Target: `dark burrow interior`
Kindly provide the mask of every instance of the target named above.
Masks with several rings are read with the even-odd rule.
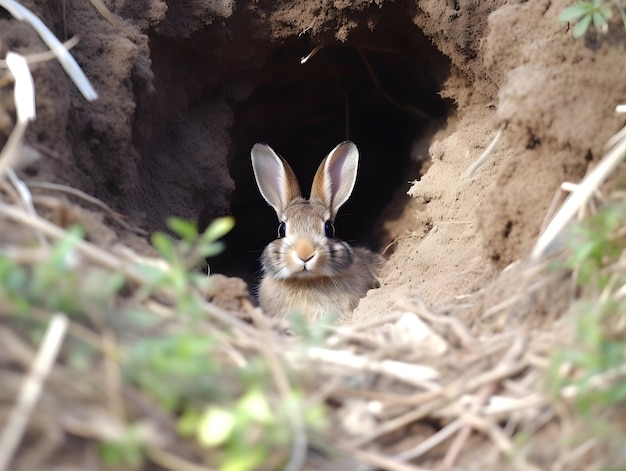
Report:
[[[216,217],[232,211],[237,223],[234,230],[225,238],[226,251],[210,260],[211,272],[241,277],[253,285],[258,280],[260,255],[264,247],[275,238],[278,224],[274,212],[262,198],[254,182],[249,151],[256,142],[266,142],[285,158],[294,169],[307,196],[316,167],[331,149],[347,138],[356,143],[361,153],[356,187],[349,201],[341,208],[335,223],[338,238],[377,249],[380,242],[381,214],[399,214],[397,193],[407,191],[410,182],[420,177],[419,163],[412,155],[416,142],[453,109],[453,104],[438,94],[450,72],[450,61],[436,49],[413,22],[415,3],[400,0],[353,13],[355,27],[344,44],[336,40],[332,30],[312,40],[306,33],[272,41],[258,16],[242,8],[228,19],[197,31],[190,37],[170,39],[164,31],[149,37],[155,93],[137,91],[138,101],[133,136],[142,157],[138,172],[137,201],[148,229],[162,229],[166,216],[178,216],[197,220],[201,230]]]
[[[449,62],[410,20],[412,16],[397,12],[401,2],[378,9],[373,27],[363,26],[352,32],[347,42],[320,48],[305,62],[300,61],[313,51],[308,38],[294,37],[276,45],[259,71],[253,89],[235,103],[229,168],[236,185],[231,207],[237,226],[226,239],[227,249],[222,255],[210,261],[211,271],[241,277],[254,284],[259,274],[259,258],[265,245],[276,237],[278,221],[273,211],[262,198],[255,184],[250,161],[250,148],[257,142],[265,142],[285,158],[294,168],[306,197],[318,164],[336,144],[348,139],[356,143],[360,153],[359,173],[352,197],[340,210],[335,224],[337,236],[349,242],[379,248],[374,236],[382,214],[398,191],[407,191],[410,181],[420,178],[420,168],[411,157],[414,144],[432,121],[445,116],[453,105],[438,94],[449,72]]]

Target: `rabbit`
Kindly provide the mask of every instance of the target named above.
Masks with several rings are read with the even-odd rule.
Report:
[[[354,248],[347,243],[335,237],[334,221],[338,210],[348,199],[355,185],[359,154],[356,145],[348,140],[336,146],[321,163],[314,177],[309,200],[302,196],[299,184],[294,172],[287,162],[266,144],[258,143],[252,147],[251,156],[254,175],[261,194],[266,201],[275,211],[279,220],[278,237],[265,248],[261,257],[263,275],[258,291],[259,304],[266,315],[283,319],[293,313],[300,313],[307,322],[316,322],[328,315],[335,315],[339,321],[345,321],[368,290],[378,286],[377,273],[382,264],[382,256],[362,247]]]

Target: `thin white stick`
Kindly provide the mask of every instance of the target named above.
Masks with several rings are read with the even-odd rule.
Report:
[[[371,471],[375,469],[379,469],[387,471],[431,471],[431,468],[418,467],[412,464],[403,463],[393,458],[374,451],[368,450],[348,448],[345,450],[361,462],[367,463],[355,469],[355,471]]]
[[[23,383],[16,403],[0,437],[0,471],[6,470],[23,436],[32,413],[41,393],[43,384],[55,361],[63,341],[69,322],[65,314],[57,313],[52,318],[37,354],[31,366],[30,372]]]
[[[320,44],[314,47],[314,48],[309,54],[301,58],[300,62],[302,63],[300,64],[304,64],[316,54],[321,48]]]
[[[604,149],[607,150],[614,146],[616,143],[626,136],[626,126],[619,131],[609,139],[605,145]]]
[[[119,31],[128,35],[129,33],[124,27],[117,17],[110,11],[102,0],[90,0],[90,2],[107,21],[115,28]]]
[[[30,65],[51,60],[56,58],[55,54],[50,51],[44,51],[40,52],[26,55],[24,57],[29,65]],[[73,36],[73,37],[66,41],[62,43],[65,48],[69,51],[79,43],[79,39],[77,36]],[[0,67],[7,67],[6,60],[0,60]]]
[[[37,213],[34,206],[31,192],[23,181],[15,173],[12,168],[7,168],[7,175],[11,183],[17,191],[25,206],[28,213],[37,218]],[[42,232],[36,229],[35,228],[34,232],[39,244],[45,247],[49,245]]]
[[[402,462],[412,460],[421,456],[451,437],[466,425],[464,421],[459,418],[444,427],[424,441],[420,442],[417,446],[393,456],[393,459]]]
[[[502,125],[498,130],[493,140],[485,150],[468,168],[464,174],[462,178],[467,178],[471,176],[479,167],[483,165],[490,156],[494,150],[500,139],[503,131]]]
[[[27,61],[25,57],[19,54],[9,52],[6,57],[6,63],[14,79],[14,97],[18,121],[23,122],[33,121],[36,116],[36,112],[34,86],[34,81]]]
[[[381,373],[386,375],[416,386],[431,390],[439,389],[440,387],[430,381],[439,377],[439,372],[435,369],[427,366],[408,363],[392,360],[373,360],[363,355],[359,355],[347,350],[333,350],[317,347],[310,347],[305,352],[306,357],[310,359],[358,371],[365,371]],[[288,358],[298,359],[299,351],[292,355],[288,355]]]
[[[555,239],[577,212],[580,207],[584,205],[596,189],[597,189],[624,158],[626,155],[626,137],[608,151],[594,169],[585,176],[576,189],[567,198],[545,231],[539,238],[534,247],[531,253],[531,259],[535,261],[539,259],[545,252],[548,247]]]
[[[0,0],[0,6],[7,10],[11,15],[20,21],[26,21],[35,29],[41,38],[55,55],[63,68],[85,98],[89,101],[95,100],[98,96],[97,93],[80,67],[73,57],[39,17],[15,0]]]
[[[17,163],[16,161],[19,155],[19,151],[22,144],[23,137],[27,127],[26,123],[18,121],[15,125],[4,146],[0,152],[0,179],[3,176],[7,169],[12,167]]]
[[[19,152],[26,129],[29,122],[35,119],[35,101],[34,82],[28,64],[23,56],[9,51],[6,58],[6,63],[14,79],[14,99],[17,116],[17,121],[10,135],[0,153],[0,179],[7,169],[13,167],[19,155]]]

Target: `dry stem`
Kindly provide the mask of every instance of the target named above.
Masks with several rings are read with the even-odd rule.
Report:
[[[0,437],[0,471],[6,470],[24,433],[30,417],[41,393],[43,384],[55,361],[67,330],[68,320],[64,314],[55,314],[51,319],[37,355],[32,364],[31,369],[23,384],[17,401]]]

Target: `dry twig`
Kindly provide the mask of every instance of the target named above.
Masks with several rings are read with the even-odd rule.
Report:
[[[531,253],[531,259],[536,260],[543,256],[550,245],[557,237],[566,226],[577,211],[588,201],[591,196],[613,171],[623,160],[626,155],[626,138],[623,138],[614,144],[612,148],[608,150],[604,156],[592,171],[585,176],[576,189],[568,197],[544,232],[537,241]]]
[[[56,191],[75,196],[97,206],[103,210],[117,223],[124,228],[137,234],[144,236],[148,234],[145,230],[130,225],[119,216],[112,208],[102,201],[78,189],[65,185],[48,182],[30,181],[26,181],[25,183],[28,187],[33,188]]]
[[[502,135],[504,129],[504,125],[500,126],[493,139],[489,145],[485,150],[468,168],[464,174],[462,178],[468,178],[473,175],[474,172],[484,164],[491,155],[495,149]]]
[[[260,331],[263,337],[260,342],[259,346],[267,361],[275,384],[283,401],[287,407],[288,416],[292,430],[292,448],[289,460],[284,469],[286,471],[298,471],[302,468],[306,459],[308,441],[301,412],[297,409],[285,370],[274,348],[273,333],[269,327],[267,320],[265,319],[259,309],[252,309],[253,319]]]
[[[450,316],[437,315],[429,311],[424,302],[420,299],[414,298],[416,299],[408,300],[405,299],[398,301],[399,306],[412,312],[432,323],[437,323],[450,326],[453,331],[456,335],[463,346],[464,347],[470,349],[476,345],[477,341],[475,337],[471,333],[468,327],[460,319]]]
[[[10,463],[14,453],[25,431],[28,421],[39,398],[45,380],[53,366],[67,330],[68,320],[64,314],[55,314],[51,319],[37,355],[23,384],[16,404],[8,420],[0,437],[0,471],[4,471]]]
[[[466,423],[457,436],[449,448],[442,462],[441,469],[446,471],[452,469],[453,466],[462,449],[467,441],[473,428],[471,425]],[[525,341],[518,339],[501,359],[496,369],[505,369],[515,363],[522,355],[525,349]],[[485,385],[474,399],[474,401],[468,413],[476,415],[482,406],[493,394],[496,388],[495,381]],[[502,443],[502,437],[498,435],[498,443]]]

